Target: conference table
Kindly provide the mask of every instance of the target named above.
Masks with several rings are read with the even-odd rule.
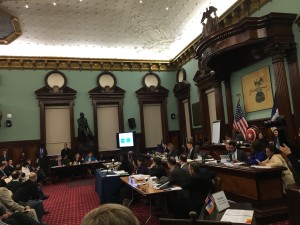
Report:
[[[57,178],[58,177],[70,178],[74,177],[78,175],[82,175],[86,174],[87,170],[94,170],[98,168],[103,168],[105,167],[102,162],[98,161],[96,162],[91,162],[73,165],[74,164],[69,165],[55,166],[50,167],[50,175],[52,179],[53,180]]]
[[[110,173],[110,170],[97,169],[95,173],[96,174],[95,189],[99,197],[100,202],[101,204],[108,203],[120,203],[120,190],[124,185],[120,179],[121,175],[115,175]]]
[[[161,189],[155,189],[154,185],[149,185],[149,182],[145,182],[145,180],[137,178],[140,175],[134,175],[136,176],[131,176],[121,177],[120,179],[127,185],[131,188],[132,192],[132,197],[130,202],[128,205],[129,208],[133,200],[134,194],[135,191],[145,197],[147,197],[149,205],[149,212],[150,210],[149,216],[145,224],[148,224],[152,216],[152,197],[158,195],[162,198],[165,193],[176,191],[180,191],[183,190],[179,187],[176,187],[164,189],[160,190]],[[166,207],[163,208],[166,209]]]

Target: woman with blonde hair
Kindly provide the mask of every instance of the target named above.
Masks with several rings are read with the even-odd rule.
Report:
[[[93,210],[86,214],[82,221],[81,225],[139,225],[139,221],[138,220],[132,212],[131,210],[124,206],[117,204],[105,204]]]
[[[262,166],[278,167],[282,167],[286,168],[282,171],[282,177],[283,191],[285,194],[285,188],[290,184],[295,183],[295,181],[292,173],[287,164],[287,163],[280,153],[282,153],[273,145],[268,145],[266,148],[266,154],[268,158],[262,162],[258,162],[258,164]]]

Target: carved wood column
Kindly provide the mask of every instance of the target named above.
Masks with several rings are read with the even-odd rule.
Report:
[[[290,80],[290,84],[294,113],[294,118],[296,126],[300,126],[300,97],[299,93],[300,85],[300,77],[298,61],[297,56],[297,50],[295,42],[286,52],[286,57],[288,65],[289,76]]]
[[[225,129],[225,121],[224,110],[222,92],[221,85],[221,81],[215,78],[217,77],[214,74],[213,81],[213,85],[215,93],[215,102],[216,114],[217,120],[220,120],[221,122],[220,136],[221,140],[224,139]]]
[[[277,97],[279,114],[283,116],[285,116],[286,126],[286,130],[288,137],[292,137],[294,133],[294,128],[292,118],[290,100],[288,90],[287,80],[286,76],[284,60],[284,54],[286,47],[285,45],[277,43],[271,45],[266,48],[267,52],[271,55],[273,64],[275,81],[276,89],[276,93]]]
[[[231,86],[230,81],[231,80],[227,79],[224,81],[225,87],[226,98],[227,108],[228,124],[229,130],[231,131],[233,127],[234,115],[233,111],[233,107],[231,91]]]

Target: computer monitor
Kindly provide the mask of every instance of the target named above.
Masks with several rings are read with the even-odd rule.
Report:
[[[131,132],[120,132],[116,134],[117,147],[120,148],[134,148],[136,144],[136,135],[134,131],[129,131]]]

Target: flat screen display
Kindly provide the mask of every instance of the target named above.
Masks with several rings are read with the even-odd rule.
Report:
[[[134,147],[135,145],[135,132],[124,132],[120,133],[117,133],[117,144],[118,148],[123,148]]]

